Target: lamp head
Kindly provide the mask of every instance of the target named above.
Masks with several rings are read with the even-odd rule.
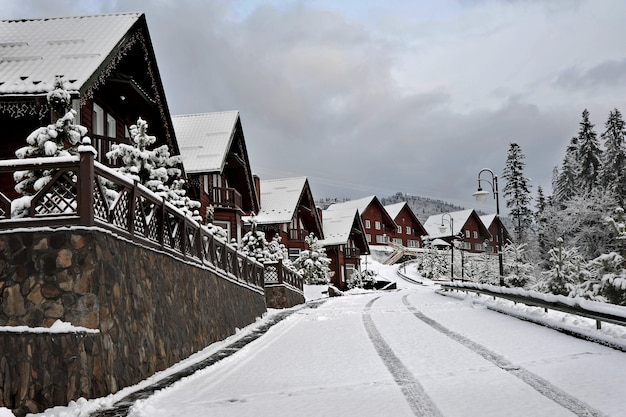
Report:
[[[483,190],[480,186],[478,189],[473,195],[475,198],[477,202],[484,202],[489,194],[489,192],[485,190]]]
[[[442,233],[446,233],[444,232],[448,229],[447,228],[443,223],[439,226],[439,231]]]

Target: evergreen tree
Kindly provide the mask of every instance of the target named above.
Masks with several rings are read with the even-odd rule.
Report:
[[[617,202],[622,206],[626,198],[626,151],[624,121],[620,112],[616,108],[610,113],[605,125],[606,130],[601,135],[604,145],[605,150],[603,154],[602,164],[599,175],[599,182],[601,186],[614,196]]]
[[[71,96],[63,87],[61,79],[56,79],[54,89],[47,94],[47,100],[54,114],[59,116],[55,123],[35,130],[26,139],[27,145],[19,149],[15,152],[16,157],[20,159],[28,158],[68,156],[77,154],[77,148],[83,138],[87,133],[87,129],[83,126],[74,124],[76,111],[71,108]],[[35,171],[15,171],[14,176],[16,183],[15,190],[22,195],[29,196],[34,194],[48,183],[56,170],[37,170]]]
[[[547,253],[549,245],[547,239],[547,231],[549,220],[546,214],[549,206],[548,201],[544,195],[542,186],[537,187],[536,209],[537,209],[534,216],[537,229],[537,244],[539,255],[542,259],[547,258]]]
[[[304,239],[309,248],[300,252],[299,256],[293,263],[293,265],[303,277],[305,284],[310,285],[328,284],[329,280],[329,265],[331,261],[326,255],[325,248],[320,245],[313,232]]]
[[[584,262],[576,247],[567,249],[563,244],[563,239],[559,238],[557,241],[557,246],[550,250],[550,269],[542,274],[545,279],[537,285],[538,290],[554,294],[567,296],[573,291],[575,291],[575,287],[582,282],[586,281],[588,274],[584,267]]]
[[[589,122],[589,112],[585,109],[582,114],[582,119],[578,136],[578,158],[579,164],[578,179],[577,183],[580,188],[580,193],[586,194],[595,188],[598,184],[598,176],[600,169],[602,156],[602,152],[600,148],[596,133],[593,129],[594,125]]]
[[[154,149],[149,149],[156,141],[156,137],[147,133],[148,123],[139,117],[136,124],[130,127],[131,144],[120,143],[112,145],[112,149],[106,155],[109,160],[115,161],[121,159],[122,165],[118,171],[145,186],[153,192],[180,209],[184,213],[192,216],[196,221],[201,222],[203,218],[198,211],[200,203],[186,196],[185,180],[181,178],[182,171],[177,167],[181,162],[181,156],[171,156],[167,145],[163,145]]]
[[[27,145],[17,150],[15,154],[18,159],[46,157],[58,157],[76,155],[78,147],[87,133],[87,129],[83,126],[74,124],[76,113],[71,107],[71,96],[63,87],[62,79],[57,78],[54,85],[54,89],[47,94],[47,100],[52,111],[53,117],[57,118],[55,122],[45,127],[41,127],[32,132],[26,139]],[[57,169],[49,169],[47,170],[17,170],[13,176],[16,183],[15,190],[24,197],[14,200],[12,211],[13,218],[27,216],[32,196],[45,186],[52,178]]]
[[[257,222],[253,213],[250,221],[252,229],[243,236],[239,250],[248,256],[256,258],[262,262],[264,258],[264,251],[267,245],[265,234],[257,229]]]
[[[525,158],[518,143],[511,143],[509,149],[503,175],[506,182],[503,192],[506,201],[506,205],[510,210],[510,214],[513,218],[515,223],[515,231],[518,242],[522,242],[528,229],[532,222],[532,212],[529,206],[531,199],[529,179],[524,176]]]
[[[532,264],[528,261],[525,251],[527,244],[523,243],[519,244],[508,243],[503,249],[504,261],[504,277],[506,285],[510,287],[526,287],[534,282],[534,278],[533,274],[534,268]]]
[[[578,155],[579,148],[578,145],[578,138],[573,137],[571,140],[566,152],[560,171],[555,171],[556,178],[553,182],[553,192],[554,200],[559,203],[564,203],[574,196],[578,194],[578,183],[577,183],[579,174]]]

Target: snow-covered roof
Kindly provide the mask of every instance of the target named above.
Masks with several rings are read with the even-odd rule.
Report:
[[[189,173],[212,172],[221,172],[231,145],[239,115],[239,111],[225,111],[220,112],[186,115],[171,116],[182,159],[185,172]]]
[[[52,90],[56,76],[63,76],[64,88],[70,91],[77,91],[89,80],[136,21],[142,17],[143,13],[122,13],[116,14],[24,20],[0,20],[0,94],[39,94]]]
[[[351,208],[356,208],[362,214],[375,197],[376,196],[370,196],[359,199],[348,201],[340,203],[336,203],[331,205],[327,208],[328,211],[333,210],[341,210]]]
[[[307,177],[296,177],[292,178],[267,180],[260,180],[261,200],[261,208],[255,218],[258,224],[278,224],[290,222],[295,213],[307,180]]]
[[[355,208],[344,208],[346,209],[326,210],[322,211],[322,218],[324,235],[324,239],[318,242],[324,246],[347,244],[355,219],[359,221],[359,211]]]
[[[483,222],[484,226],[488,229],[491,225],[495,219],[496,215],[497,214],[486,214],[488,215],[483,215],[479,216],[480,220]]]
[[[423,225],[428,234],[431,239],[446,237],[459,234],[473,211],[472,209],[465,210],[447,213],[431,215]],[[450,233],[450,219],[452,219],[452,223],[454,228],[453,233]],[[442,223],[446,229],[442,232],[438,229],[441,227]]]
[[[391,217],[391,218],[395,220],[398,215],[407,203],[405,202],[400,202],[393,204],[384,206],[385,209]]]

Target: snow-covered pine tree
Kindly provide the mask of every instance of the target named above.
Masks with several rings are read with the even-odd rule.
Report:
[[[534,269],[533,265],[527,260],[525,249],[527,245],[526,243],[519,244],[509,243],[503,248],[504,268],[504,279],[507,286],[512,287],[519,287],[524,288],[534,283],[535,280],[533,275]]]
[[[281,238],[277,233],[272,239],[272,240],[267,242],[264,253],[264,259],[271,261],[282,260],[284,265],[285,264],[291,265],[288,255],[288,251],[284,244],[281,243]]]
[[[509,149],[503,175],[506,182],[503,191],[507,208],[509,208],[511,217],[514,219],[514,229],[518,242],[523,242],[532,223],[532,213],[529,204],[532,199],[530,191],[530,180],[524,176],[525,158],[520,146],[516,143],[511,143]]]
[[[621,305],[626,305],[626,270],[623,269],[624,260],[621,255],[613,252],[599,256],[592,260],[587,264],[588,276],[584,282],[575,286],[569,295],[573,297],[577,296],[587,298],[595,301],[606,302]]]
[[[257,222],[253,213],[250,219],[251,228],[242,238],[241,243],[239,246],[239,250],[248,256],[256,258],[262,262],[264,258],[264,251],[267,245],[265,234],[257,229]]]
[[[27,145],[19,149],[15,153],[16,157],[20,159],[29,158],[67,156],[77,154],[77,148],[88,131],[85,127],[73,124],[76,112],[71,109],[71,98],[69,93],[63,89],[62,81],[57,79],[53,90],[48,93],[47,98],[49,105],[53,110],[53,114],[62,114],[53,124],[39,128],[32,132],[26,139]],[[47,171],[19,171],[14,174],[14,178],[17,183],[15,190],[19,193],[25,195],[31,195],[43,187],[51,179],[51,173]]]
[[[305,285],[315,285],[328,284],[329,280],[329,265],[331,261],[326,255],[324,247],[318,243],[318,240],[312,232],[305,238],[305,242],[308,246],[308,249],[301,251],[299,256],[293,263],[293,265],[303,277]]]
[[[619,110],[615,109],[609,113],[608,119],[605,124],[605,130],[601,135],[604,145],[604,149],[601,168],[599,174],[599,184],[609,193],[613,195],[618,204],[623,205],[626,199],[626,158],[625,127],[623,118]]]
[[[584,195],[594,189],[598,184],[598,176],[600,169],[602,157],[602,151],[600,148],[596,133],[593,129],[594,125],[589,122],[589,113],[586,108],[582,114],[582,120],[580,124],[580,129],[578,135],[578,159],[579,163],[578,180],[577,182],[580,189],[579,193]]]
[[[74,124],[76,111],[71,108],[71,95],[64,89],[62,80],[57,78],[54,85],[54,89],[47,94],[47,100],[54,116],[59,118],[53,123],[45,127],[41,127],[32,132],[26,139],[27,145],[19,149],[14,153],[18,159],[30,158],[67,156],[77,154],[77,149],[83,138],[87,133],[87,129],[83,126]],[[26,215],[29,205],[30,197],[46,185],[52,177],[56,170],[23,170],[14,172],[14,179],[16,183],[15,190],[24,196],[15,204],[16,210],[12,215],[18,217]]]
[[[553,181],[553,196],[556,203],[563,203],[579,193],[577,181],[579,176],[579,172],[578,153],[579,149],[578,142],[578,138],[573,137],[570,142],[566,150],[566,153],[562,163],[560,171],[555,171],[556,177]]]
[[[573,291],[577,285],[587,280],[588,274],[584,266],[584,261],[578,252],[578,248],[575,247],[569,248],[564,247],[563,239],[559,238],[557,241],[557,246],[549,251],[549,257],[550,266],[549,270],[542,273],[543,279],[535,287],[540,291],[560,295],[568,296]]]
[[[181,170],[177,167],[181,162],[181,156],[171,156],[167,145],[163,145],[154,149],[149,149],[156,141],[156,137],[147,133],[148,123],[139,117],[136,124],[130,127],[131,144],[120,143],[112,145],[112,149],[106,155],[109,160],[114,161],[121,159],[122,166],[117,171],[137,181],[178,208],[198,222],[202,222],[202,217],[198,212],[201,203],[186,197],[185,180],[181,178]]]

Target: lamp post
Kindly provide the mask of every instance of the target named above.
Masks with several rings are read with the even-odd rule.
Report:
[[[451,281],[454,281],[454,233],[453,220],[452,216],[448,213],[442,214],[441,224],[439,227],[440,232],[443,233],[448,229],[444,224],[444,220],[447,221],[450,226],[450,235],[452,236],[451,245],[451,267],[450,265],[451,273]],[[449,219],[443,219],[447,215]]]
[[[500,218],[498,184],[497,176],[493,172],[493,171],[487,168],[484,168],[478,172],[478,189],[473,195],[478,202],[483,202],[490,193],[481,187],[481,180],[487,183],[491,186],[494,198],[496,201],[496,217],[495,217],[498,233],[498,247],[499,269],[499,285],[504,287],[503,257],[502,259],[502,232]],[[483,172],[487,172],[491,174],[491,181],[485,179],[481,179],[481,175]]]

